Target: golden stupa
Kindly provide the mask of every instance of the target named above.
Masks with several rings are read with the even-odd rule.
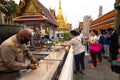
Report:
[[[66,20],[64,18],[62,12],[61,4],[61,0],[59,0],[59,6],[58,13],[56,19],[59,26],[58,29],[58,31],[70,31],[71,29],[70,24],[68,24]]]

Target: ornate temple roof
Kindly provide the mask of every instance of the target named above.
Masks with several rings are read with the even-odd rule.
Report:
[[[58,25],[55,19],[53,14],[44,6],[37,0],[22,0],[21,2],[20,0],[19,6],[17,10],[17,15],[18,13],[19,17],[13,19],[14,22],[22,23],[28,21],[36,21],[40,22],[41,21],[45,21],[56,26],[58,26]]]

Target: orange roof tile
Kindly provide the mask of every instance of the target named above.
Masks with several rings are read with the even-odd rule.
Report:
[[[115,10],[113,10],[109,12],[95,20],[90,24],[90,29],[105,29],[110,27],[114,25],[115,15]]]

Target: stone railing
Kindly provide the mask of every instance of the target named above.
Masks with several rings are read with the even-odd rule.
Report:
[[[68,54],[67,58],[64,65],[63,64],[63,68],[59,77],[59,80],[73,80],[73,51],[72,47],[71,47]]]
[[[50,53],[47,57],[44,58],[44,60],[40,60],[39,65],[36,70],[28,70],[21,76],[19,80],[55,80],[56,78],[57,72],[58,74],[60,67],[61,69],[61,65],[64,59],[65,53],[65,49],[60,49],[59,51],[51,52]]]
[[[43,59],[45,60],[40,60],[40,64],[37,68],[36,70],[28,70],[23,74],[19,80],[73,80],[73,51],[72,47],[71,47],[68,54],[66,60],[65,58],[66,52],[65,54],[65,49],[60,49],[59,51],[51,52],[48,56]]]

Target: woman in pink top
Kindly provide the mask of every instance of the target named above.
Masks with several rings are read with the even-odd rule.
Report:
[[[98,39],[97,36],[98,32],[95,30],[91,30],[90,33],[89,39],[87,41],[91,44],[89,45],[94,44],[98,43]],[[90,51],[90,54],[92,59],[93,65],[90,66],[90,69],[92,69],[96,68],[97,62],[96,58],[97,54],[96,52]]]

